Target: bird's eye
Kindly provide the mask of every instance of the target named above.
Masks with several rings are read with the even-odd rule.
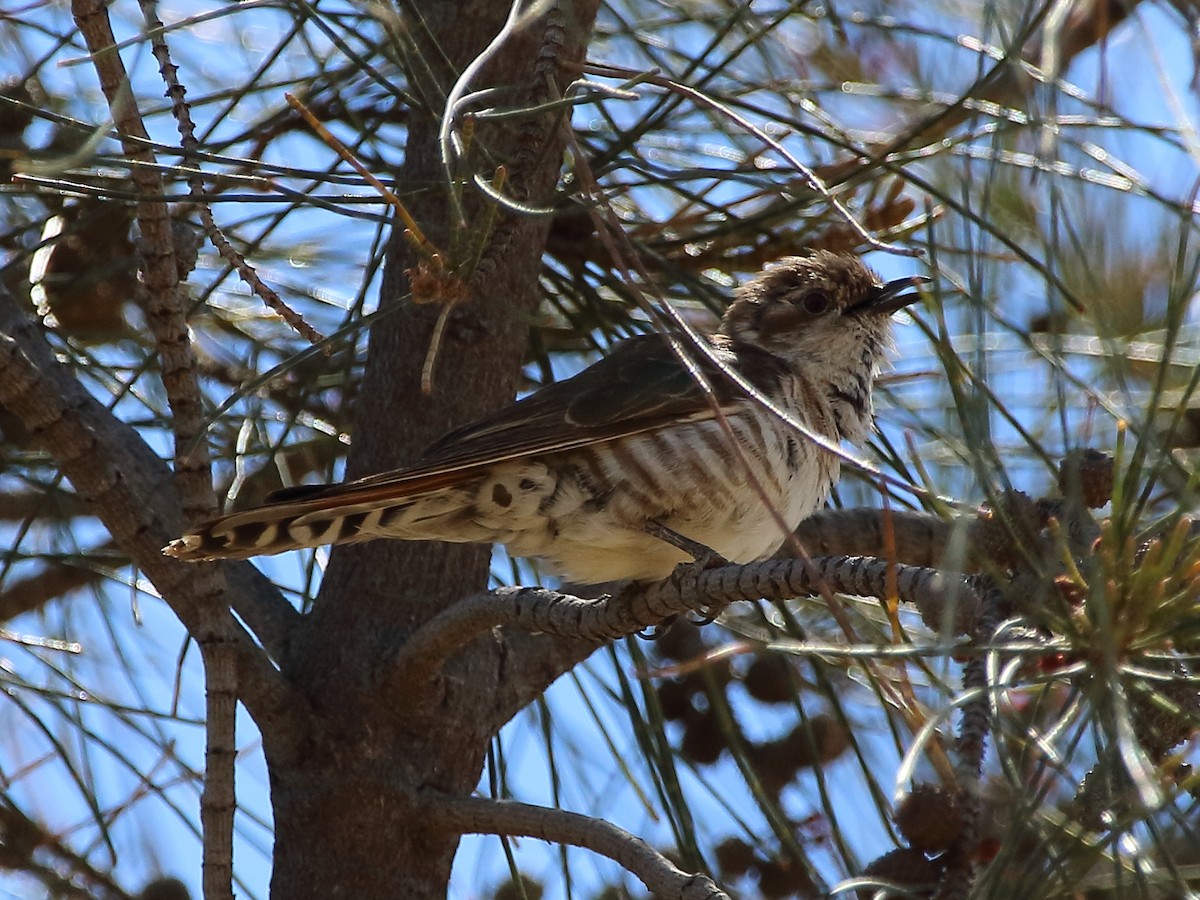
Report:
[[[807,314],[815,317],[827,313],[832,307],[832,300],[826,292],[819,290],[812,290],[803,295],[799,300],[797,305]]]

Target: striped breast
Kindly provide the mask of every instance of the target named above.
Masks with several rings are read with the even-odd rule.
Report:
[[[541,558],[554,571],[581,582],[663,578],[688,557],[679,550],[644,533],[643,524],[656,521],[740,564],[769,556],[787,537],[772,508],[790,531],[823,501],[837,473],[837,461],[762,409],[750,408],[726,419],[729,431],[718,421],[687,424],[561,454],[547,460],[553,488],[542,493],[534,516],[499,538],[513,554]]]

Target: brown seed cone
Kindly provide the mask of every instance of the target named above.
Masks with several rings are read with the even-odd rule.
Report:
[[[970,524],[968,534],[973,557],[981,562],[989,561],[1004,568],[1012,567],[1023,558],[1022,548],[1027,552],[1034,552],[1038,533],[1042,523],[1037,504],[1021,491],[1008,491],[999,497],[993,507],[982,509],[976,520]]]
[[[695,693],[704,693],[713,687],[722,688],[734,679],[729,658],[704,659],[703,665],[689,667],[683,676],[683,683]]]
[[[148,883],[138,896],[138,900],[190,900],[190,894],[182,881],[174,878],[157,878]]]
[[[663,658],[678,661],[687,661],[704,653],[707,647],[699,627],[685,618],[677,618],[670,624],[662,635],[655,640],[654,648]]]
[[[792,781],[800,767],[795,758],[795,751],[788,746],[787,737],[781,739],[755,744],[747,744],[746,753],[750,765],[764,790],[771,794],[777,794]]]
[[[809,717],[807,727],[803,722],[781,739],[746,746],[748,759],[764,789],[772,793],[777,793],[793,780],[800,768],[817,766],[837,758],[849,747],[850,735],[840,721],[826,713]]]
[[[758,863],[759,877],[758,886],[760,895],[765,898],[779,898],[791,896],[804,897],[814,897],[818,895],[816,887],[809,875],[800,865],[774,860],[764,861]]]
[[[668,679],[661,682],[657,687],[657,696],[664,718],[668,720],[688,720],[694,716],[697,711],[692,701],[693,690],[682,681],[675,679]]]
[[[746,873],[750,868],[756,864],[755,852],[753,848],[740,838],[732,836],[722,841],[715,849],[715,856],[721,874],[726,878],[736,878]]]
[[[540,900],[544,892],[544,888],[541,883],[523,873],[518,873],[518,880],[510,880],[501,884],[493,893],[493,900]]]
[[[792,701],[796,694],[791,677],[791,663],[785,654],[764,652],[756,654],[754,660],[743,679],[743,683],[750,695],[755,699],[764,703],[784,703]]]
[[[910,848],[899,848],[881,856],[868,865],[861,874],[865,876],[905,886],[930,888],[911,895],[915,896],[931,896],[943,870],[939,860],[931,860],[917,850]],[[876,892],[875,890],[861,889],[857,892],[860,900],[869,900]]]
[[[846,728],[839,720],[827,714],[820,714],[809,718],[806,728],[803,722],[795,728],[784,740],[792,755],[793,763],[799,767],[813,767],[836,760],[849,747],[850,737]]]
[[[1111,825],[1114,815],[1118,813],[1121,805],[1121,786],[1116,784],[1107,766],[1098,763],[1084,776],[1074,797],[1062,805],[1063,812],[1086,829],[1096,831],[1106,831]]]
[[[900,832],[912,848],[927,853],[939,853],[948,849],[961,834],[965,823],[964,809],[959,794],[938,784],[924,783],[917,785],[897,806],[894,819]]]
[[[1090,508],[1104,507],[1112,498],[1115,475],[1114,461],[1112,456],[1097,450],[1088,448],[1072,450],[1061,462],[1058,483],[1064,497],[1070,498],[1077,489],[1083,502]]]
[[[1180,680],[1168,682],[1154,682],[1151,686],[1158,698],[1139,691],[1130,691],[1130,706],[1136,736],[1144,749],[1155,759],[1160,759],[1170,750],[1188,738],[1200,725],[1200,687],[1180,664],[1177,668]],[[1167,704],[1178,707],[1178,711],[1167,708]]]
[[[0,103],[0,139],[11,139],[19,136],[33,120],[34,116],[33,112],[27,108],[7,103]],[[33,99],[25,81],[18,76],[0,77],[0,97],[17,101],[27,104],[33,104]]]
[[[727,745],[727,741],[715,716],[709,713],[694,717],[686,726],[680,747],[680,753],[686,758],[698,764],[711,764],[716,762]]]

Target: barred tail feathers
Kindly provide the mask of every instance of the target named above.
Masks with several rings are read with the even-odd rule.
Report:
[[[322,497],[307,501],[280,502],[220,517],[202,525],[167,545],[163,551],[165,555],[189,561],[224,559],[241,559],[330,544],[358,542],[383,537],[406,539],[456,539],[437,528],[438,520],[462,508],[456,498],[430,494],[416,496],[362,497]]]
[[[376,535],[361,534],[362,527],[371,511],[342,508],[314,511],[303,508],[302,504],[282,504],[278,506],[266,506],[212,520],[172,542],[163,551],[166,555],[189,561],[220,559],[244,559],[261,555],[271,555],[291,550],[372,538]],[[288,510],[287,506],[300,506],[300,509]]]

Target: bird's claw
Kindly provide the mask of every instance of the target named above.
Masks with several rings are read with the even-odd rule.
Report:
[[[721,555],[705,547],[705,552],[699,553],[693,561],[680,563],[674,569],[668,579],[674,587],[682,591],[684,579],[712,569],[720,568],[729,565],[728,561]],[[690,618],[687,620],[698,626],[704,626],[715,621],[719,613],[713,613],[707,610],[697,610],[700,614],[699,618]]]
[[[636,637],[642,640],[651,642],[656,641],[663,637],[678,617],[674,615],[670,615],[655,625],[646,628],[635,633]]]
[[[730,565],[729,561],[717,552],[705,547],[702,552],[698,552],[693,560],[677,564],[668,578],[674,585],[679,586],[685,576],[698,574],[702,572]]]

